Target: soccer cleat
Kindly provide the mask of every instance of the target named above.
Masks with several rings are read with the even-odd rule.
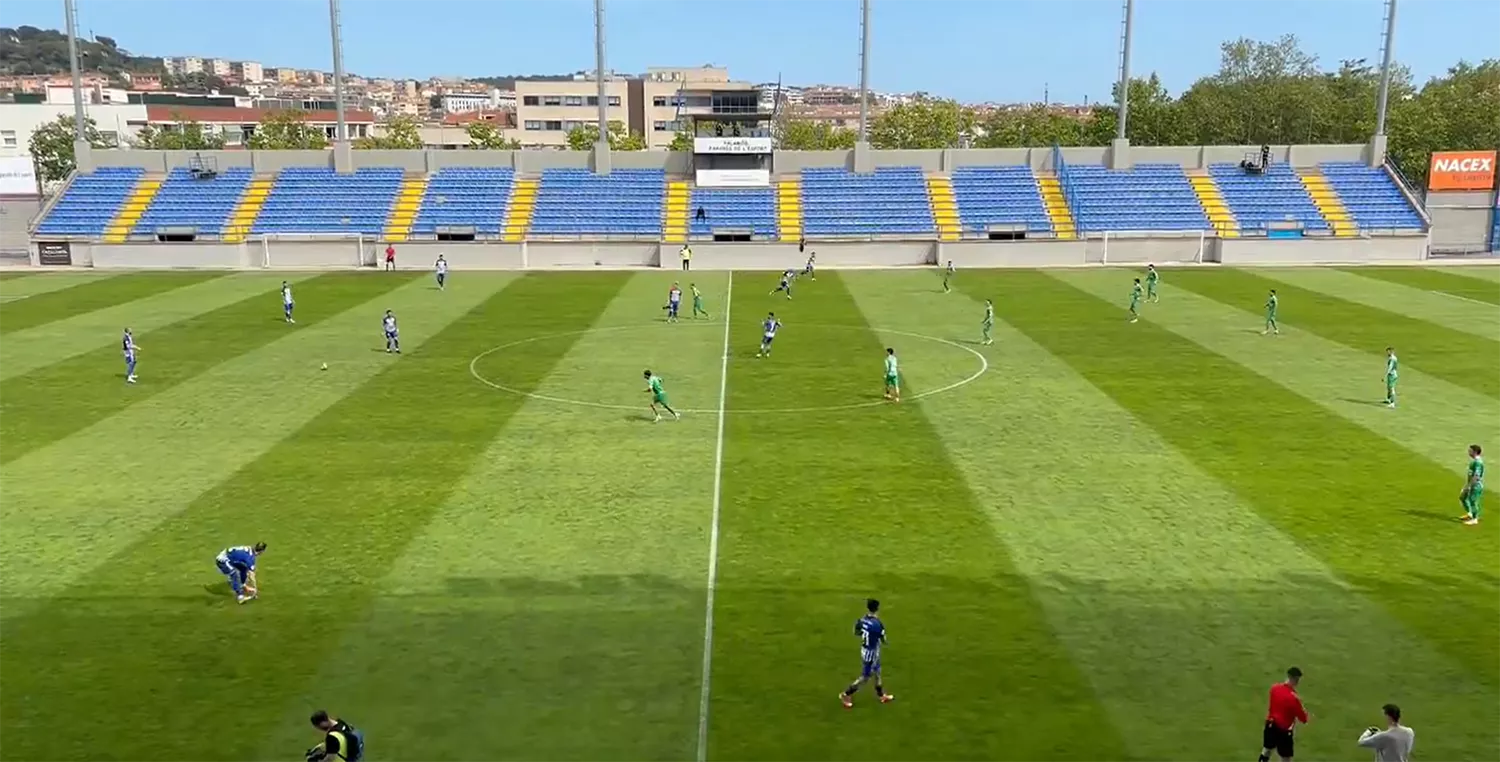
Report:
[[[1469,526],[1478,525],[1479,519],[1475,517],[1470,516],[1463,521],[1464,524]]]
[[[852,697],[841,692],[838,696],[843,707],[847,709],[852,709],[853,707]]]
[[[133,384],[137,382],[137,376],[133,375],[129,375],[127,378],[127,383]]]
[[[881,703],[888,703],[894,700],[893,694],[886,693],[880,696],[879,699]]]
[[[673,413],[674,417],[674,420],[680,420],[681,416],[680,417],[680,413],[674,411]]]
[[[251,596],[241,594],[236,596],[237,603],[242,604],[250,600],[251,600]]]

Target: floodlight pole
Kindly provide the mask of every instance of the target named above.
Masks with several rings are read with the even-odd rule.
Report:
[[[1377,138],[1386,134],[1386,122],[1393,53],[1393,41],[1396,25],[1397,0],[1386,0],[1386,23],[1382,45],[1383,51],[1381,69],[1381,79],[1378,95],[1376,133]]]
[[[866,143],[868,139],[869,82],[870,34],[870,0],[861,0],[861,43],[860,66],[860,110],[857,142]]]
[[[1128,86],[1130,78],[1130,56],[1133,40],[1132,30],[1133,16],[1133,0],[1124,0],[1122,40],[1121,44],[1118,91],[1117,100],[1118,112],[1116,140],[1126,139],[1129,103],[1128,94]]]
[[[603,0],[594,0],[595,24],[595,74],[597,90],[598,112],[598,135],[593,150],[593,169],[596,174],[610,174],[612,165],[609,140],[608,103],[605,68],[606,54],[605,13]]]
[[[67,38],[72,82],[74,113],[74,137],[75,163],[82,169],[92,169],[92,162],[86,157],[91,147],[86,138],[85,124],[86,122],[76,30],[76,9],[74,0],[64,0]]]
[[[334,82],[336,123],[335,142],[340,143],[348,140],[344,101],[344,76],[341,41],[339,0],[329,0],[330,25]]]

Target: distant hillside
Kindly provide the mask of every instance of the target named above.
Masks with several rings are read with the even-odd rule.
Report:
[[[66,35],[62,31],[26,26],[14,28],[0,28],[0,74],[21,75],[67,72],[70,68]],[[113,75],[126,71],[162,73],[160,59],[134,56],[128,51],[118,47],[113,38],[98,36],[93,40],[79,39],[80,66],[83,71],[95,71]]]
[[[486,84],[501,90],[515,90],[515,80],[558,81],[569,81],[573,80],[573,75],[554,75],[517,75],[469,78],[469,81]]]

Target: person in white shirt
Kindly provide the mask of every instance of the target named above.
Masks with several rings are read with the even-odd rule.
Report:
[[[1388,703],[1382,707],[1387,723],[1387,728],[1383,730],[1373,726],[1364,731],[1358,741],[1358,746],[1374,749],[1374,759],[1378,762],[1408,762],[1414,743],[1414,730],[1400,723],[1401,711],[1397,705]]]

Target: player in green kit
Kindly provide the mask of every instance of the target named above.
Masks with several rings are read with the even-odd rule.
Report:
[[[1130,317],[1129,322],[1134,323],[1138,321],[1139,317],[1139,305],[1143,294],[1141,279],[1135,278],[1133,284],[1128,309]]]
[[[1473,444],[1468,449],[1468,454],[1470,458],[1465,485],[1460,495],[1460,500],[1465,512],[1464,524],[1469,525],[1478,525],[1480,518],[1483,489],[1484,466],[1481,445]]]
[[[1148,263],[1148,268],[1146,276],[1146,297],[1148,301],[1155,302],[1159,302],[1159,295],[1157,289],[1160,276],[1154,265]]]
[[[655,422],[659,422],[661,417],[657,409],[658,405],[673,415],[674,419],[680,419],[680,415],[668,405],[668,399],[659,376],[655,376],[649,369],[644,371],[644,377],[648,383],[647,391],[653,398],[650,406]]]
[[[1278,298],[1274,289],[1272,289],[1265,304],[1266,314],[1266,318],[1265,327],[1260,335],[1272,334],[1279,335],[1279,327],[1277,321]]]
[[[1387,347],[1386,370],[1385,378],[1386,392],[1385,400],[1387,407],[1392,408],[1396,407],[1396,387],[1398,376],[1398,359],[1393,347]]]
[[[884,377],[885,399],[896,402],[900,402],[900,391],[898,361],[893,348],[888,348],[885,360],[885,373]]]
[[[690,289],[692,294],[693,304],[693,316],[696,320],[700,313],[706,318],[712,318],[704,307],[701,294],[694,284],[690,284]]]
[[[986,298],[985,305],[985,314],[982,323],[982,344],[989,345],[994,342],[991,335],[994,323],[994,313],[992,301]]]
[[[956,271],[955,267],[951,259],[946,265],[943,276],[943,288],[945,294],[951,292],[950,282]]]

